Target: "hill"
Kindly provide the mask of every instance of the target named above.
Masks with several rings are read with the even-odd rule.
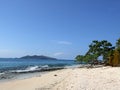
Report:
[[[48,61],[48,59],[52,60],[56,60],[58,59],[54,58],[42,55],[32,55],[34,56],[26,55],[28,56],[24,56],[19,59],[47,59]]]

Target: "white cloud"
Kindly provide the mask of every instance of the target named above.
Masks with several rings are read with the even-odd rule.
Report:
[[[55,56],[60,56],[64,54],[63,52],[58,52],[53,54]]]
[[[58,44],[69,45],[73,44],[72,43],[67,41],[58,41]]]
[[[52,42],[63,45],[71,45],[72,43],[72,42],[61,40],[51,40]]]

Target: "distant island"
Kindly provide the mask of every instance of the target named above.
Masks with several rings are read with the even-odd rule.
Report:
[[[28,56],[24,56],[19,59],[47,59],[52,60],[56,60],[58,59],[54,58],[42,55],[32,55],[34,56],[26,55]]]

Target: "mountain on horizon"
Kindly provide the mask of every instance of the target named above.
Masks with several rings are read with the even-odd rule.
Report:
[[[45,59],[54,60],[58,60],[55,58],[42,55],[37,55],[29,56],[31,55],[27,55],[19,58],[22,59]]]

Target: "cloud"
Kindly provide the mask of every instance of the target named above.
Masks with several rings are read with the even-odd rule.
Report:
[[[53,54],[55,55],[53,56],[60,56],[64,54],[63,52],[58,52]]]
[[[73,44],[72,43],[67,41],[58,41],[58,44],[69,45]]]

